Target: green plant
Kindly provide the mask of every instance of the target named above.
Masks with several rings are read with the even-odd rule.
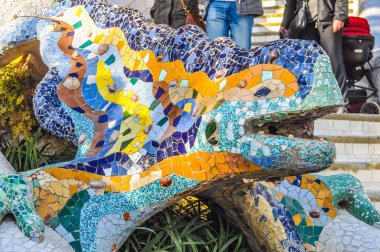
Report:
[[[45,150],[49,145],[48,143],[43,146],[38,150],[37,145],[38,137],[28,137],[16,142],[9,139],[2,138],[1,143],[1,150],[4,155],[16,171],[19,172],[25,171],[37,168],[41,165],[45,165],[48,164],[48,160],[46,158],[43,154]],[[40,135],[40,129],[37,135]]]
[[[153,251],[160,252],[197,252],[221,252],[226,251],[237,252],[250,251],[245,245],[244,234],[219,212],[210,210],[203,202],[198,199],[194,200],[194,198],[185,199],[186,203],[184,204],[183,200],[157,214],[147,221],[143,226],[136,228],[132,234],[119,251],[132,252],[149,252]],[[185,204],[186,211],[183,209]]]
[[[3,137],[0,137],[0,150],[8,160],[13,167],[17,172],[21,172],[33,169],[50,164],[64,161],[72,159],[75,154],[74,153],[73,148],[64,147],[56,148],[56,153],[48,149],[53,145],[49,142],[44,142],[43,139],[46,140],[47,133],[43,132],[42,128],[38,128],[34,135],[17,141]]]

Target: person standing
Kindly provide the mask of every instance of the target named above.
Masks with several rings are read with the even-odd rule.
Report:
[[[166,24],[176,29],[180,28],[181,26],[185,25],[186,21],[186,14],[182,4],[180,0],[155,0],[153,7],[151,9],[150,14],[156,24]],[[186,6],[188,11],[192,13],[199,14],[198,0],[183,0]]]
[[[285,37],[317,41],[326,52],[330,58],[334,74],[344,94],[345,90],[346,73],[344,65],[342,47],[342,38],[343,28],[348,20],[348,0],[287,0],[284,12],[284,16],[279,33]],[[306,28],[297,37],[293,37],[289,33],[288,29],[297,11],[301,8],[303,1],[307,1],[307,10],[306,14],[307,20]]]
[[[213,40],[219,37],[226,37],[231,36],[232,40],[236,42],[241,47],[247,49],[251,49],[251,37],[254,18],[263,15],[263,10],[261,0],[204,0],[206,27],[208,37]]]

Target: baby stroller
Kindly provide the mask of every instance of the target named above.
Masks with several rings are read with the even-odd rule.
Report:
[[[351,113],[380,114],[378,87],[378,83],[374,83],[372,76],[372,72],[380,67],[373,67],[369,62],[373,56],[371,52],[374,46],[374,38],[371,34],[369,25],[366,19],[358,17],[349,17],[349,24],[343,29],[343,55],[347,77],[347,92],[346,97],[348,101],[347,109]],[[356,84],[360,80],[365,76],[368,81],[368,87]]]

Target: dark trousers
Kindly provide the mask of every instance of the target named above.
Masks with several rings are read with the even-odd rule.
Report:
[[[342,47],[342,28],[339,32],[334,33],[332,29],[332,24],[326,27],[318,26],[318,28],[315,27],[315,22],[307,24],[306,28],[299,38],[306,40],[314,40],[320,44],[330,58],[333,72],[342,91],[342,94],[345,95],[346,87],[345,83],[346,81],[346,73],[344,65]]]

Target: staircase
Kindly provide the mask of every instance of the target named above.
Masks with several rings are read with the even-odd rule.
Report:
[[[380,209],[380,116],[376,115],[354,114],[330,114],[323,118],[316,121],[314,128],[314,135],[328,139],[334,142],[336,147],[337,155],[336,161],[334,165],[328,169],[319,173],[322,175],[329,175],[343,173],[351,174],[358,178],[364,185],[366,191],[371,200],[375,203],[378,209]]]
[[[259,46],[272,41],[279,39],[278,32],[282,21],[286,0],[262,0],[263,7],[264,11],[264,15],[260,17],[254,19],[254,26],[252,36],[252,46],[254,47]],[[359,0],[349,0],[349,11],[350,15],[357,16],[359,13]]]
[[[280,27],[282,21],[286,0],[261,0],[263,5],[264,13],[262,16],[254,19],[254,24],[252,36],[252,46],[255,47],[268,43],[275,40],[279,39],[278,31]],[[128,0],[107,0],[112,4],[117,4],[121,6],[126,6],[140,10],[146,17],[150,17],[149,11],[155,0],[138,1]],[[349,0],[349,11],[350,15],[359,16],[359,0]],[[204,9],[203,8],[202,1],[198,1],[200,2],[200,10]]]

